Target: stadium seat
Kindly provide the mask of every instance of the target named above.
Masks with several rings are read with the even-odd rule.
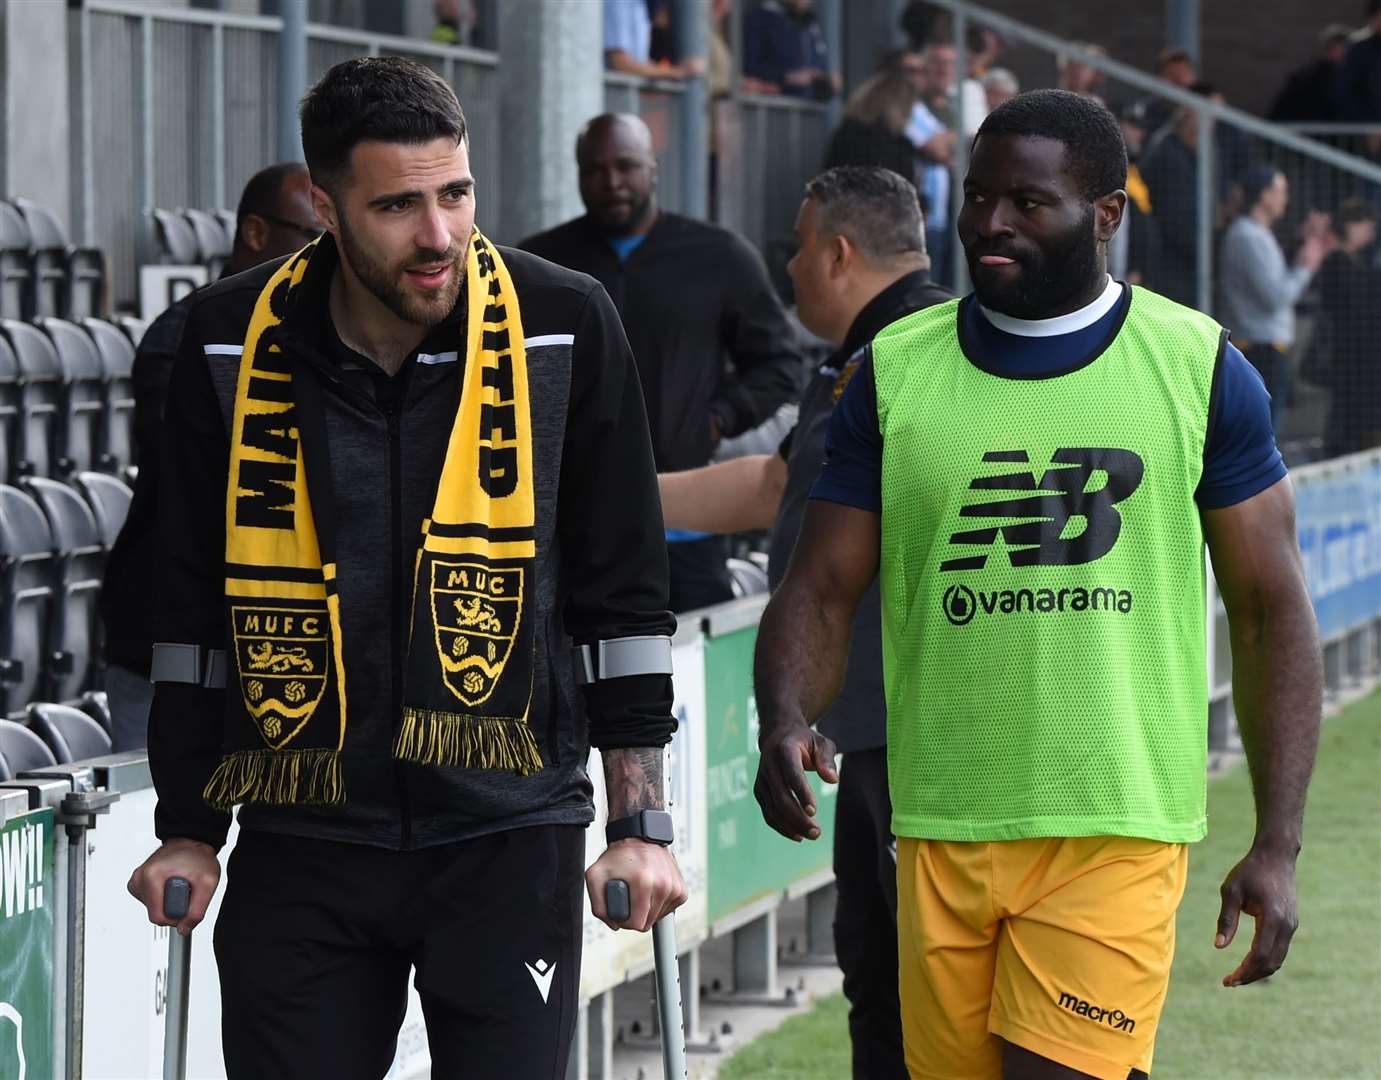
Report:
[[[108,696],[104,690],[86,692],[77,703],[77,707],[98,723],[107,734],[112,732],[112,722]]]
[[[63,375],[60,359],[52,342],[37,326],[12,320],[0,320],[0,336],[6,338],[18,362],[19,380],[19,437],[16,442],[17,452],[10,465],[15,475],[52,476],[59,457],[60,415]]]
[[[106,398],[105,374],[100,352],[90,335],[77,324],[57,318],[41,318],[35,321],[52,341],[57,349],[63,373],[58,471],[62,475],[98,467],[103,463]]]
[[[195,265],[201,263],[200,250],[196,234],[188,221],[179,213],[155,208],[150,211],[162,263],[177,265]]]
[[[36,696],[43,676],[53,594],[53,540],[46,516],[31,496],[16,488],[0,485],[0,714],[14,715]]]
[[[218,278],[231,252],[231,246],[222,223],[212,214],[206,211],[191,209],[184,209],[183,214],[195,234],[202,262],[206,265],[211,280]]]
[[[68,290],[65,317],[73,321],[102,316],[107,307],[107,285],[108,273],[106,255],[97,248],[74,248],[69,252],[68,267]]]
[[[24,489],[35,499],[49,523],[55,560],[55,592],[48,630],[47,670],[43,693],[57,700],[70,700],[99,685],[100,637],[101,623],[97,604],[102,580],[105,554],[97,522],[89,506],[76,490],[58,481],[37,477],[24,480]]]
[[[32,308],[29,317],[61,317],[67,313],[70,293],[69,270],[70,247],[65,230],[54,213],[49,208],[26,198],[14,198],[12,203],[22,216],[29,229],[33,271]]]
[[[736,597],[749,596],[767,592],[769,587],[767,573],[752,562],[744,559],[730,558],[725,562],[731,579],[731,586]]]
[[[238,232],[237,216],[235,211],[227,208],[217,208],[211,212],[221,225],[227,239],[228,251],[232,251]]]
[[[129,339],[132,345],[137,349],[148,324],[143,320],[133,316],[123,315],[117,315],[113,321]]]
[[[18,458],[19,421],[20,413],[20,391],[18,363],[7,340],[0,336],[0,483],[12,482],[14,478],[12,470]]]
[[[82,319],[82,325],[95,343],[100,356],[105,382],[105,403],[103,426],[101,468],[116,472],[134,464],[134,431],[135,407],[132,374],[135,349],[127,336],[113,323],[97,318]]]
[[[22,724],[11,720],[0,719],[0,780],[14,779],[24,772],[36,769],[50,768],[58,763],[52,751],[37,734]]]
[[[28,708],[27,728],[38,736],[51,751],[59,764],[67,764],[108,755],[112,752],[111,737],[94,719],[78,708],[67,705],[43,702],[31,704]]]
[[[105,473],[83,472],[74,477],[74,483],[91,509],[97,524],[103,546],[108,550],[112,547],[127,517],[133,496],[131,488],[118,478]]]
[[[0,318],[22,319],[28,316],[31,304],[32,264],[31,243],[27,225],[19,211],[8,203],[0,202]]]

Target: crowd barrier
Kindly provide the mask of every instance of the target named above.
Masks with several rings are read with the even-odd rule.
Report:
[[[22,1080],[84,1076],[94,1080],[140,1080],[160,1074],[168,931],[152,927],[124,890],[128,874],[156,844],[152,829],[154,797],[146,757],[129,754],[47,769],[0,787],[0,1077]],[[676,852],[692,894],[677,916],[686,1026],[692,1046],[700,1041],[699,949],[710,937],[732,937],[732,1001],[783,1000],[777,982],[776,912],[786,899],[807,897],[807,952],[829,955],[832,906],[831,852],[832,788],[817,783],[824,834],[816,843],[790,844],[764,826],[751,790],[757,767],[757,715],[751,680],[753,647],[765,597],[757,596],[684,617],[673,644],[678,730],[668,751],[668,795],[676,826]],[[1374,684],[1381,666],[1381,450],[1301,468],[1294,473],[1301,549],[1325,647],[1330,694]],[[612,932],[586,915],[580,1021],[571,1078],[611,1077],[614,988],[653,969],[651,936]],[[213,905],[205,928],[193,937],[189,1077],[223,1078],[219,1030],[219,991],[209,930],[218,908]],[[1231,751],[1237,743],[1230,698],[1230,666],[1225,617],[1216,589],[1209,588],[1211,748]],[[428,1076],[429,1062],[420,1004],[413,992],[390,1077],[406,1080]],[[602,849],[602,816],[587,833],[587,861],[593,861]],[[593,753],[590,774],[602,790],[602,769]]]

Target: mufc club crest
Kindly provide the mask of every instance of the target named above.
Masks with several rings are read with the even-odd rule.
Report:
[[[270,747],[280,749],[292,740],[312,716],[325,691],[330,658],[329,635],[329,615],[324,605],[320,607],[268,607],[235,605],[231,610],[241,691],[244,703]]]
[[[466,706],[477,707],[491,696],[509,658],[518,628],[523,602],[523,569],[519,567],[492,568],[480,562],[446,562],[437,560],[431,564],[430,596],[436,643],[446,686]]]

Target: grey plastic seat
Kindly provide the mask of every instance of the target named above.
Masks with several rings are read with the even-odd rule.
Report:
[[[27,225],[20,211],[8,203],[0,202],[0,317],[18,319],[29,317],[32,302],[31,293],[33,274],[31,242]]]
[[[112,731],[112,720],[107,692],[103,689],[84,693],[75,705],[93,719],[109,735]]]
[[[130,340],[131,344],[137,349],[141,341],[148,324],[146,321],[133,316],[123,315],[117,315],[113,321]]]
[[[36,769],[50,768],[58,763],[52,751],[37,734],[24,725],[13,720],[0,719],[0,780],[16,779],[21,773]]]
[[[44,703],[32,703],[28,709],[27,725],[50,749],[59,764],[68,764],[108,755],[113,751],[111,737],[95,720],[78,708],[62,704]]]
[[[11,465],[13,475],[53,476],[60,456],[61,404],[64,376],[58,352],[50,338],[34,325],[13,320],[0,320],[0,335],[6,339],[17,361],[19,394],[19,417],[17,451]]]
[[[37,696],[44,674],[51,616],[54,599],[53,578],[54,557],[51,527],[35,499],[15,487],[0,484],[0,714],[13,715]]]
[[[117,325],[102,319],[89,318],[82,321],[82,326],[94,342],[100,356],[104,379],[104,402],[102,444],[100,469],[117,473],[134,464],[134,435],[135,407],[132,371],[136,348]]]
[[[224,208],[217,208],[211,212],[220,224],[226,237],[228,251],[232,251],[238,234],[238,228],[237,215],[235,210]]]
[[[731,580],[731,586],[736,597],[755,595],[769,591],[769,584],[766,572],[754,563],[745,559],[730,558],[725,561]]]
[[[19,457],[18,441],[20,436],[21,393],[18,363],[7,340],[0,336],[0,483],[9,483],[15,479],[14,467]]]
[[[202,261],[197,236],[192,226],[181,213],[156,208],[150,211],[162,263],[176,265],[196,265]]]
[[[94,469],[102,464],[106,399],[105,374],[100,352],[89,334],[77,324],[57,318],[39,318],[37,323],[53,342],[57,350],[63,374],[60,409],[58,474],[65,476],[77,471]]]
[[[211,281],[218,278],[231,253],[231,243],[228,239],[223,225],[211,212],[193,209],[184,209],[183,214],[194,232],[201,257],[200,261],[206,264]]]
[[[24,489],[31,494],[48,520],[54,555],[53,601],[48,629],[46,670],[42,693],[53,699],[65,702],[101,685],[99,664],[102,653],[100,646],[101,623],[98,604],[106,554],[95,517],[82,495],[64,483],[46,478],[32,478],[24,481]]]
[[[11,201],[22,216],[29,230],[33,272],[31,317],[65,317],[69,306],[70,285],[69,268],[71,247],[64,228],[52,210],[30,199],[16,198]]]
[[[85,499],[92,511],[101,537],[101,542],[107,551],[113,546],[128,515],[133,496],[132,489],[119,478],[104,473],[86,472],[77,474],[73,479],[75,486]]]

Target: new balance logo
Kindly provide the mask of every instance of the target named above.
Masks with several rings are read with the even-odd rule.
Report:
[[[1110,552],[1119,537],[1122,521],[1116,506],[1138,489],[1145,471],[1141,457],[1131,451],[1114,448],[1064,448],[1056,451],[1038,483],[1033,470],[976,477],[968,487],[973,491],[1015,493],[1010,498],[966,504],[959,512],[962,519],[986,519],[989,523],[952,533],[949,544],[964,547],[992,547],[1000,534],[1006,545],[1012,567],[1090,564]],[[979,570],[986,565],[990,552],[954,556],[941,562],[940,571]],[[984,463],[1030,464],[1028,454],[1023,449],[985,452]]]
[[[1120,1009],[1110,1010],[1092,1004],[1062,990],[1059,995],[1058,1003],[1060,1007],[1098,1023],[1105,1023],[1116,1030],[1133,1033],[1137,1022],[1128,1016]]]
[[[555,963],[548,965],[544,960],[539,958],[535,965],[524,963],[525,967],[532,978],[542,998],[543,1002],[547,1003],[556,965]]]

